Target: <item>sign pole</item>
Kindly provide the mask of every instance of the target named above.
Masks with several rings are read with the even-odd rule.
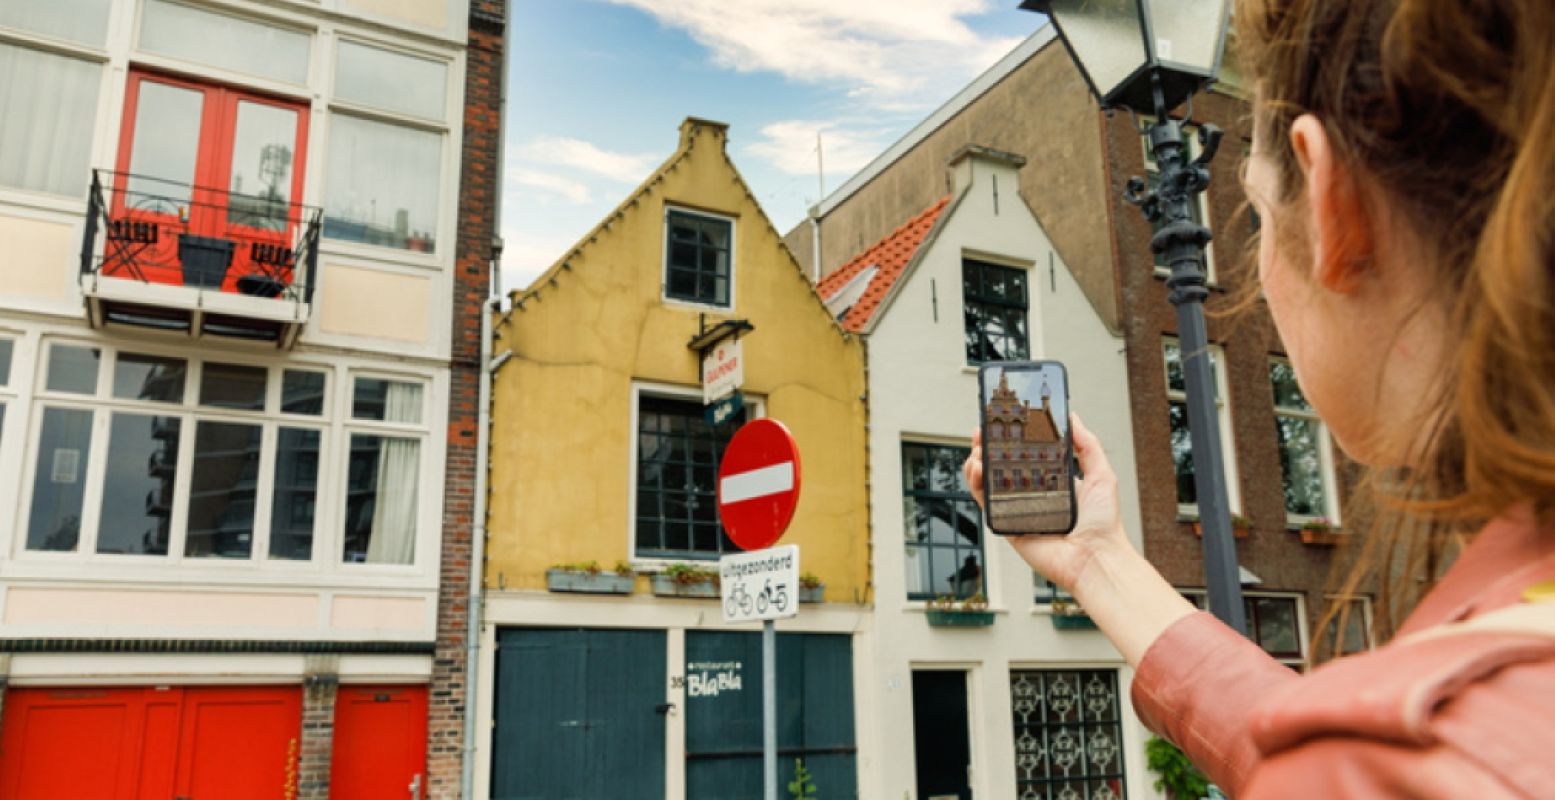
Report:
[[[765,775],[765,800],[777,800],[778,777],[777,772],[776,718],[775,641],[775,622],[769,618],[763,622],[763,706],[764,731],[763,742]]]

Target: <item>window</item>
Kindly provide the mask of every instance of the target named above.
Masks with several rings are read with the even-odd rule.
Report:
[[[442,120],[445,116],[447,63],[398,53],[349,41],[341,41],[338,48],[335,78],[335,95],[338,99],[430,119]]]
[[[8,390],[14,344],[12,340],[0,338],[0,445],[4,440],[4,427],[7,405],[10,395]]]
[[[101,48],[105,43],[110,0],[49,0],[49,2],[0,2],[0,25],[50,37]],[[10,109],[9,104],[0,106]]]
[[[1115,670],[1011,670],[1011,697],[1014,725],[1016,788],[1019,798],[1065,798],[1120,799],[1126,796],[1124,785],[1123,744],[1117,675]]]
[[[418,495],[421,437],[391,433],[392,428],[360,428],[360,422],[351,431],[343,560],[349,563],[413,564],[418,518]],[[355,380],[352,420],[369,420],[394,425],[402,431],[407,424],[419,424],[422,416],[423,389],[420,383],[360,377]]]
[[[1249,638],[1276,660],[1299,671],[1305,668],[1307,655],[1303,596],[1296,594],[1244,591],[1243,602],[1249,630]],[[1184,596],[1198,608],[1207,609],[1207,594],[1202,590],[1183,591]]]
[[[307,83],[311,37],[303,32],[160,0],[147,0],[142,17],[139,44],[142,49],[191,61],[296,84]]]
[[[1270,359],[1270,380],[1274,399],[1275,425],[1281,461],[1285,507],[1288,521],[1297,522],[1323,517],[1337,525],[1337,508],[1332,449],[1326,427],[1302,394],[1291,364],[1285,359]]]
[[[90,183],[89,162],[102,70],[101,65],[90,61],[0,42],[0,109],[4,109],[4,121],[0,125],[0,184],[15,188],[78,198],[84,196]],[[57,20],[52,3],[0,3],[0,22],[12,22],[12,16],[43,16]],[[106,10],[93,17],[72,18],[71,23],[91,28],[93,19],[106,21]]]
[[[1198,514],[1194,463],[1188,417],[1188,398],[1186,390],[1186,376],[1178,339],[1167,337],[1162,339],[1170,420],[1170,441],[1175,469],[1179,514],[1196,518]],[[1218,346],[1210,345],[1207,353],[1214,376],[1216,389],[1215,408],[1219,426],[1230,510],[1234,512],[1240,508],[1235,466],[1234,445],[1231,435],[1223,351]]]
[[[985,591],[981,513],[965,483],[961,467],[970,452],[968,447],[903,442],[902,449],[904,509],[908,599],[930,599],[942,595],[965,598]]]
[[[331,115],[329,163],[325,195],[325,235],[334,239],[421,252],[434,252],[438,217],[443,137],[438,133],[337,113]]]
[[[642,394],[638,400],[635,530],[636,555],[640,557],[710,559],[737,550],[720,525],[716,505],[717,468],[724,449],[736,429],[745,421],[748,412],[744,409],[716,427],[707,424],[700,402]]]
[[[1352,597],[1342,602],[1346,606],[1325,624],[1319,646],[1319,656],[1348,655],[1363,652],[1371,648],[1372,635],[1372,620],[1370,599],[1363,597]],[[1337,633],[1342,620],[1343,638]],[[1330,597],[1329,602],[1341,602],[1338,598]]]
[[[1151,155],[1148,128],[1141,137],[1147,184],[1152,189],[1156,188],[1159,179],[1159,170]],[[1194,223],[1208,227],[1207,192],[1196,195],[1190,206],[1190,217]],[[1184,126],[1182,130],[1187,159],[1191,160],[1199,155],[1198,126]],[[1204,267],[1206,283],[1215,283],[1214,261],[1212,255],[1212,244],[1206,244],[1204,250]],[[1154,257],[1155,271],[1162,275],[1170,275],[1170,265],[1166,260],[1164,253],[1155,253]],[[1159,231],[1165,224],[1163,220],[1152,223],[1152,235]],[[1147,126],[1155,121],[1155,117],[1143,117],[1142,122]]]
[[[328,372],[318,369],[209,361],[49,341],[46,351],[35,457],[30,465],[31,501],[26,522],[25,550],[167,559],[302,562],[335,557],[341,564],[416,564],[422,458],[427,446],[425,382],[398,378],[353,375],[351,418],[333,427],[327,413]],[[315,545],[331,525],[342,525],[330,548]],[[0,368],[9,352],[8,341],[0,338]],[[342,480],[321,481],[331,469],[344,473]],[[322,493],[325,485],[343,485],[332,497]]]
[[[1028,359],[1030,350],[1027,329],[1028,296],[1026,271],[964,258],[963,265],[964,313],[967,360],[969,364],[979,364],[987,361]]]
[[[731,295],[733,220],[672,209],[667,212],[666,235],[665,298],[723,307],[731,307]]]

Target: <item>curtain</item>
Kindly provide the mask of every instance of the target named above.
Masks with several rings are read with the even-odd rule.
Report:
[[[0,145],[0,185],[83,198],[90,183],[89,162],[101,68],[94,63],[7,44],[0,44]]]
[[[417,524],[419,441],[412,439],[383,436],[379,438],[380,446],[374,514],[366,559],[370,563],[413,564]],[[388,382],[385,403],[385,422],[420,422],[423,387],[419,384]]]

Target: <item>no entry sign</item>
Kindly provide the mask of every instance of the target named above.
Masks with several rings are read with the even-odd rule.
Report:
[[[722,523],[734,543],[745,550],[755,550],[769,547],[779,539],[791,521],[797,505],[801,479],[799,454],[794,438],[784,425],[774,420],[762,418],[747,423],[733,436],[723,455],[718,475],[718,506]]]

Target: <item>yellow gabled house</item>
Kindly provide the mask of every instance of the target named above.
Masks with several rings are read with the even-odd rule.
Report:
[[[718,599],[682,596],[717,591],[709,585],[672,581],[690,568],[712,568],[731,546],[717,522],[717,456],[741,421],[764,416],[784,422],[797,439],[803,469],[799,506],[782,543],[799,545],[802,568],[824,582],[824,602],[804,603],[797,618],[778,623],[780,749],[800,754],[823,793],[850,797],[856,790],[854,635],[867,626],[870,597],[864,353],[861,341],[835,323],[726,153],[727,125],[688,117],[675,152],[611,213],[528,288],[512,294],[511,309],[495,321],[490,498],[479,713],[491,720],[476,788],[482,796],[512,794],[657,797],[758,796],[761,758],[761,640],[755,624],[725,625]],[[742,409],[729,421],[712,425],[704,406],[701,349],[736,340],[743,351]],[[548,574],[553,567],[598,564],[601,576]],[[627,580],[612,576],[618,564],[634,572]]]

